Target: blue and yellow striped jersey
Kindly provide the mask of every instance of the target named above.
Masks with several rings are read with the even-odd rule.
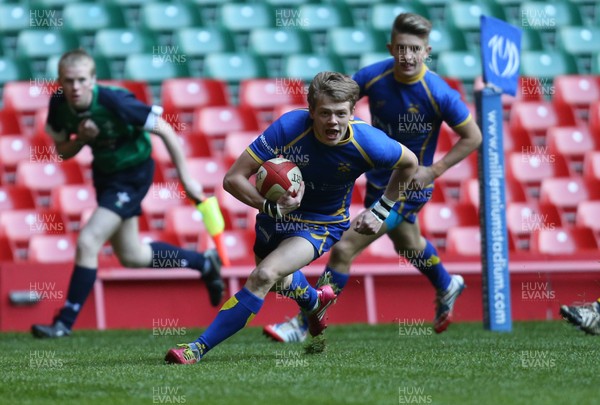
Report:
[[[308,110],[300,109],[286,113],[277,120],[245,150],[260,164],[279,155],[296,163],[301,170],[305,184],[305,192],[300,208],[292,212],[294,220],[318,223],[336,223],[348,221],[349,215],[348,209],[355,180],[362,174],[374,168],[393,169],[399,165],[402,155],[402,145],[387,136],[379,130],[362,121],[350,121],[347,137],[342,142],[334,146],[325,145],[316,138],[313,131],[313,121],[310,117]]]
[[[409,82],[404,82],[394,77],[393,65],[394,61],[390,58],[363,68],[353,75],[353,79],[360,85],[361,96],[368,96],[373,125],[411,150],[417,156],[420,165],[428,166],[432,164],[441,125],[445,121],[449,126],[454,128],[464,125],[472,119],[469,109],[461,99],[459,93],[453,89],[439,76],[431,71],[424,65],[421,73]],[[384,187],[388,182],[390,170],[376,170],[367,173],[367,180],[378,188]]]

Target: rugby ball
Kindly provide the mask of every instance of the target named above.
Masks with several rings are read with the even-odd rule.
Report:
[[[299,190],[302,179],[302,173],[296,164],[285,158],[274,158],[263,163],[256,175],[256,187],[260,194],[269,200],[275,203],[291,186],[294,193]]]

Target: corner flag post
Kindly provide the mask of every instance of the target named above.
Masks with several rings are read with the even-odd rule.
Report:
[[[484,328],[493,331],[510,332],[512,328],[509,267],[504,174],[504,154],[502,129],[503,115],[501,96],[503,92],[516,95],[520,62],[520,50],[521,30],[503,21],[487,16],[481,16],[481,45],[484,88],[475,93],[478,123],[482,131],[483,137],[479,152],[479,161],[480,207],[479,211],[482,239],[482,282],[484,318]]]

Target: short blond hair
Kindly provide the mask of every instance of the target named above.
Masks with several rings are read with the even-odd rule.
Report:
[[[360,91],[359,85],[350,77],[337,72],[331,72],[325,71],[317,74],[312,81],[309,87],[307,98],[310,110],[314,111],[316,107],[318,99],[325,95],[329,97],[336,102],[350,102],[350,110],[352,111],[359,97]]]
[[[60,59],[58,63],[58,73],[60,77],[62,69],[67,66],[71,66],[77,63],[84,61],[90,63],[91,69],[91,74],[93,77],[96,73],[96,68],[94,60],[84,49],[80,48],[78,49],[72,50],[63,54]]]

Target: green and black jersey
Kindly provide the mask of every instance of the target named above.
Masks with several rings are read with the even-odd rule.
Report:
[[[92,166],[95,173],[113,173],[138,164],[149,158],[151,154],[151,144],[149,130],[155,125],[156,119],[162,112],[162,108],[158,106],[149,106],[136,99],[133,94],[126,90],[121,88],[96,85],[93,90],[92,103],[87,111],[77,111],[70,107],[63,93],[57,93],[53,95],[50,101],[47,123],[47,132],[58,142],[67,141],[72,134],[76,134],[79,123],[86,118],[92,119],[100,131],[96,139],[88,144],[92,149],[94,159]]]

